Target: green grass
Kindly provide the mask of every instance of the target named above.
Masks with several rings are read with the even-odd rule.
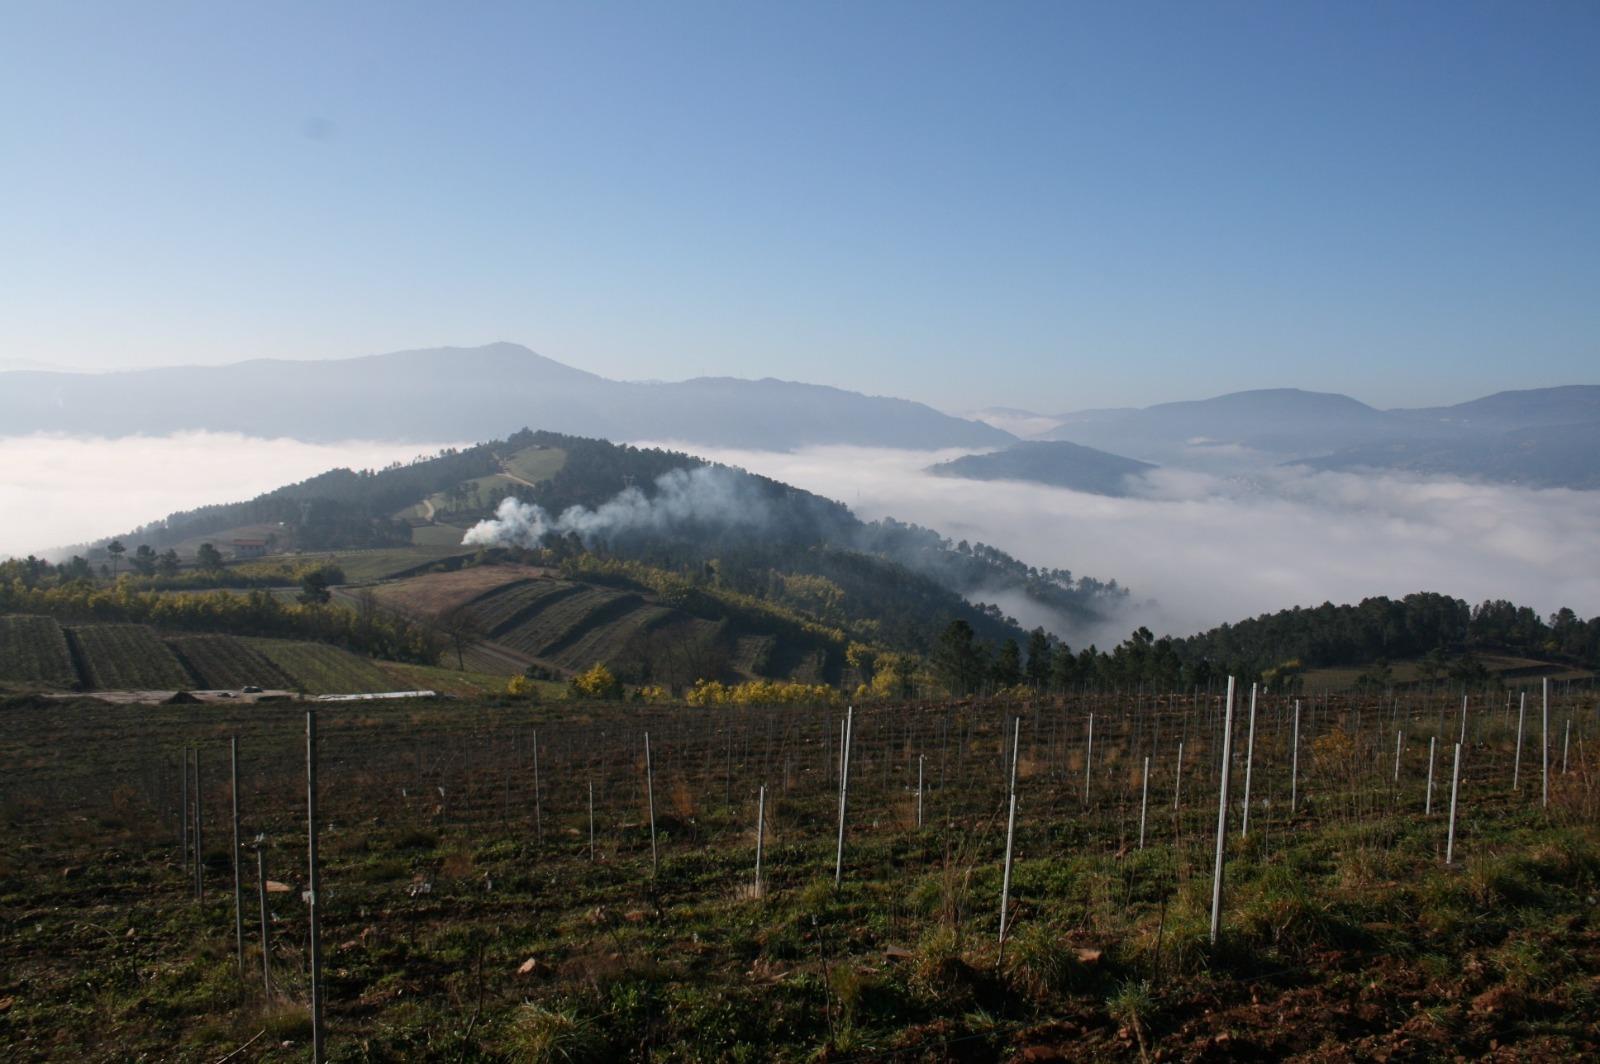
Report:
[[[516,452],[505,459],[503,465],[507,472],[528,482],[537,484],[552,477],[565,466],[567,455],[563,449],[531,447]]]
[[[465,528],[444,524],[433,524],[412,528],[412,543],[416,546],[430,548],[461,548],[462,538],[466,532]]]
[[[472,553],[471,549],[461,548],[458,540],[454,546],[415,546],[307,554],[303,557],[308,563],[329,561],[343,569],[347,583],[355,584],[379,581],[433,562]]]
[[[0,678],[10,683],[65,688],[76,686],[78,679],[63,631],[54,619],[40,616],[0,616]]]
[[[175,690],[194,686],[193,680],[178,660],[150,627],[131,624],[73,626],[67,629],[68,637],[82,665],[84,686],[92,690]]]
[[[339,648],[322,644],[250,637],[243,642],[262,655],[291,681],[291,688],[311,694],[329,694],[383,691],[393,689],[393,677],[373,661]]]
[[[1480,655],[1478,660],[1492,676],[1501,676],[1506,683],[1527,682],[1528,675],[1548,675],[1553,679],[1586,679],[1594,674],[1589,671],[1532,659],[1495,655]],[[1307,669],[1300,679],[1306,690],[1346,691],[1355,688],[1361,677],[1371,671],[1370,666],[1329,666]],[[1420,659],[1391,662],[1391,682],[1398,684],[1427,683]],[[1447,675],[1441,674],[1435,678],[1442,689],[1452,684]]]
[[[509,677],[505,675],[476,671],[471,668],[471,655],[467,655],[468,669],[464,671],[448,666],[430,666],[390,662],[377,663],[382,670],[393,678],[392,689],[432,689],[442,693],[465,697],[484,695],[499,695],[504,694]],[[541,698],[559,697],[565,693],[565,684],[539,683]]]

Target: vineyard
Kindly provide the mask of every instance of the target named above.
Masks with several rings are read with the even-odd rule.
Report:
[[[64,634],[56,621],[45,617],[8,615],[0,617],[0,676],[24,683],[37,683],[45,686],[72,687],[77,681],[77,675]]]
[[[318,710],[321,996],[331,1060],[1101,1059],[1583,1057],[1600,1053],[1600,931],[1590,925],[1600,874],[1593,748],[1600,726],[1595,691],[1558,686],[1509,694],[1291,697],[1211,692],[829,709],[492,704]],[[0,854],[4,1027],[12,1059],[219,1059],[310,1059],[305,713],[293,707],[154,708],[133,720],[110,709],[14,704],[0,746],[8,824]],[[238,739],[242,900],[236,932],[228,743]],[[198,882],[185,844],[201,838]],[[195,750],[199,787],[179,766]]]
[[[377,588],[378,599],[386,605],[423,615],[456,608],[465,609],[493,642],[493,647],[469,650],[468,658],[487,671],[520,671],[515,664],[537,660],[564,671],[578,671],[600,661],[636,660],[642,655],[641,641],[657,635],[661,644],[682,647],[715,637],[722,629],[717,622],[697,618],[653,600],[653,596],[552,578],[542,570],[526,567],[496,566],[463,569],[458,572],[427,574]]]
[[[128,624],[74,626],[67,630],[68,638],[81,665],[81,674],[86,687],[94,689],[174,690],[194,685],[182,665],[151,628],[142,625]]]
[[[168,644],[188,670],[199,687],[211,689],[238,689],[251,685],[267,689],[294,690],[296,681],[240,638],[224,635],[179,636],[168,640]]]
[[[322,694],[380,691],[412,686],[415,680],[441,680],[453,690],[474,694],[503,689],[504,678],[478,675],[471,678],[441,669],[382,664],[330,644],[213,634],[163,636],[149,626],[132,624],[62,625],[48,617],[13,615],[0,618],[0,690],[113,690],[168,691],[192,689],[238,689],[247,686]]]
[[[337,647],[321,644],[262,638],[246,638],[241,641],[264,658],[274,667],[293,679],[292,689],[304,691],[309,694],[324,694],[388,690],[394,687],[393,678],[374,662]]]

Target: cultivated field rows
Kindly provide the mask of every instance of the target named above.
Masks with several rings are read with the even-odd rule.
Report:
[[[833,963],[881,964],[885,949],[919,948],[954,927],[968,956],[996,965],[1012,752],[1018,797],[1008,919],[1022,965],[1040,949],[1039,934],[1118,955],[1159,980],[1203,961],[1218,815],[1224,700],[1216,692],[1168,697],[1091,695],[1033,702],[867,706],[852,712],[848,805],[839,831],[842,710],[792,707],[703,709],[634,705],[400,705],[318,710],[323,929],[332,956],[326,992],[331,1029],[376,1038],[405,994],[463,990],[463,971],[493,965],[486,992],[501,1018],[528,994],[567,1000],[576,987],[612,992],[608,966],[643,964],[676,988],[707,964],[815,979]],[[51,900],[84,899],[76,879],[104,877],[96,905],[159,921],[162,929],[128,981],[163,964],[200,971],[237,1018],[217,1040],[306,1002],[305,836],[305,715],[298,707],[112,709],[80,706],[12,710],[5,723],[6,880],[38,875],[29,897],[38,931],[9,935],[7,965],[45,987],[104,947]],[[1248,690],[1234,705],[1226,880],[1290,866],[1308,844],[1362,867],[1400,853],[1419,867],[1444,867],[1455,744],[1463,728],[1459,697],[1307,697],[1295,698],[1259,697],[1251,746]],[[1529,696],[1517,768],[1517,698],[1469,696],[1453,846],[1455,867],[1499,856],[1507,829],[1529,822],[1592,824],[1593,692],[1556,692],[1546,733],[1538,689]],[[235,973],[228,741],[238,738],[247,975]],[[179,764],[189,746],[199,750],[204,903],[196,903],[182,844],[195,825]],[[828,986],[782,991],[826,1004],[826,1023],[796,1003],[795,1044],[843,1038]],[[260,989],[256,851],[269,877],[293,888],[269,903],[271,997]],[[1224,893],[1222,925],[1252,920],[1253,887],[1238,901]],[[27,944],[54,933],[65,945],[51,957],[27,952]],[[761,806],[762,881],[753,872]],[[94,854],[109,868],[71,871]]]

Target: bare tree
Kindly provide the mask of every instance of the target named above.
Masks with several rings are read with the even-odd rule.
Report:
[[[458,661],[458,670],[464,671],[464,651],[485,640],[487,634],[478,618],[464,604],[439,611],[431,618],[431,626],[455,651]]]

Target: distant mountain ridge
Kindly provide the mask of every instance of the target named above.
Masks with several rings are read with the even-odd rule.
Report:
[[[615,440],[666,439],[706,445],[783,450],[814,444],[847,444],[918,449],[1002,446],[1017,438],[991,426],[946,415],[920,403],[774,379],[700,378],[678,382],[619,382],[549,359],[515,343],[496,343],[480,347],[422,349],[328,361],[255,360],[228,365],[141,370],[90,375],[31,371],[0,374],[0,424],[14,434],[40,431],[112,435],[206,429],[322,441],[355,438],[431,441],[473,439],[506,434],[526,424]]]
[[[1195,446],[1234,444],[1269,453],[1290,456],[1324,453],[1332,448],[1384,437],[1402,424],[1401,420],[1344,395],[1289,389],[1265,389],[1226,394],[1205,400],[1183,401],[1124,411],[1105,411],[1091,419],[1069,421],[1043,434],[1043,439],[1060,439],[1144,459],[1170,459]]]
[[[1499,393],[1448,407],[1380,410],[1344,395],[1288,389],[1267,389],[1232,393],[1204,400],[1161,404],[1143,409],[1087,411],[1063,416],[1060,423],[1035,438],[1067,441],[1136,458],[1180,466],[1243,460],[1301,463],[1317,469],[1391,469],[1545,487],[1600,488],[1600,449],[1592,443],[1600,433],[1600,385],[1576,385]]]

